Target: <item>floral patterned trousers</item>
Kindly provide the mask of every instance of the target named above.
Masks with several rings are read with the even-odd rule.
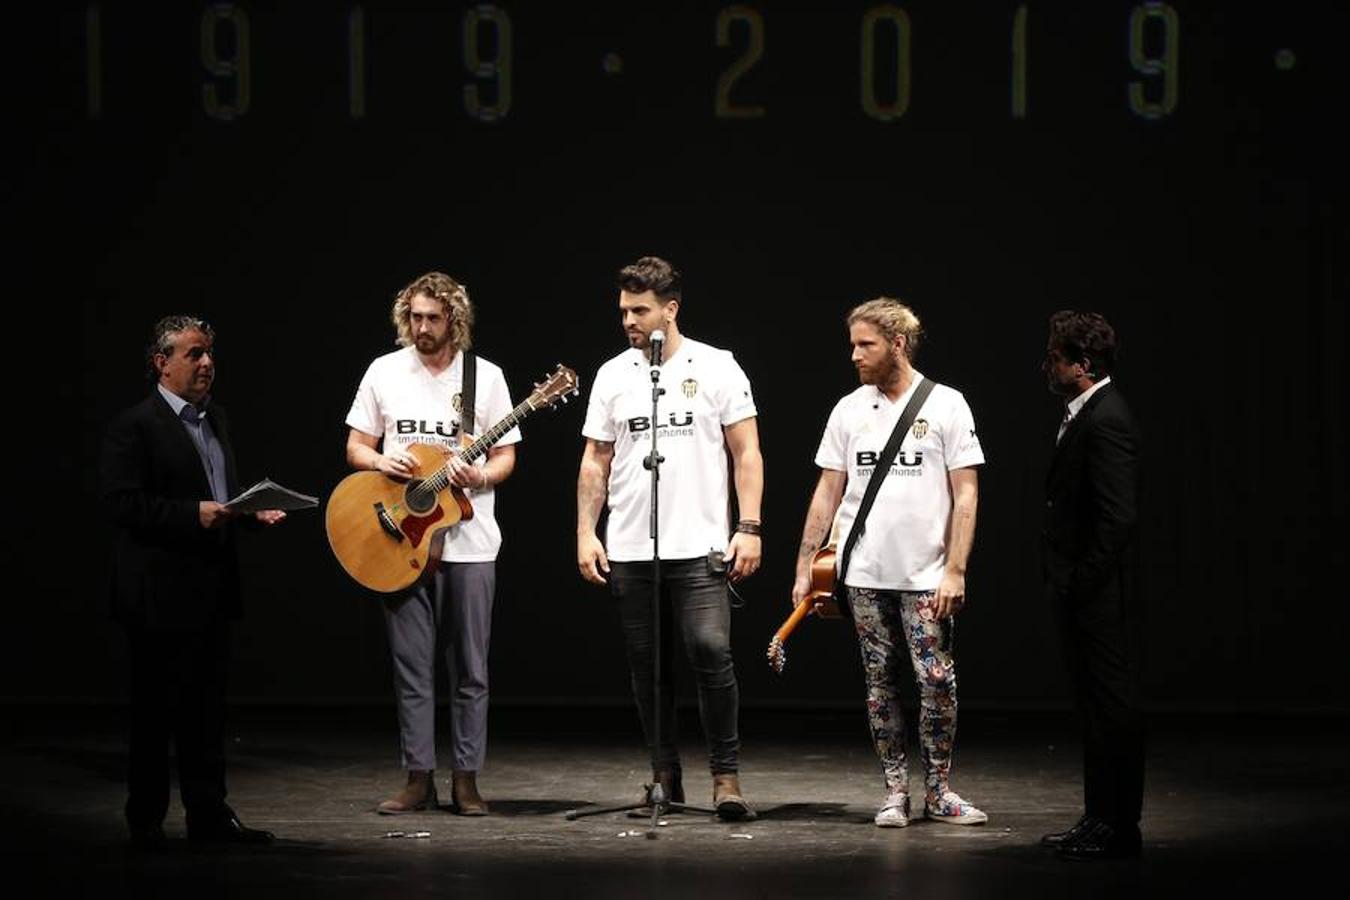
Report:
[[[859,641],[866,683],[869,724],[889,793],[909,793],[904,715],[900,700],[901,667],[906,656],[916,676],[919,696],[919,744],[925,771],[926,793],[940,797],[947,791],[957,718],[956,681],[952,651],[954,624],[952,618],[938,619],[935,610],[935,592],[880,590],[848,587],[848,593]]]

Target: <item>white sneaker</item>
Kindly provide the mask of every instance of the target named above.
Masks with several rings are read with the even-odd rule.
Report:
[[[936,821],[959,825],[979,825],[988,822],[988,816],[972,804],[966,801],[954,792],[947,790],[939,798],[929,794],[925,802],[925,817]]]
[[[874,818],[875,825],[879,827],[894,828],[906,827],[909,823],[910,803],[908,794],[891,794]]]

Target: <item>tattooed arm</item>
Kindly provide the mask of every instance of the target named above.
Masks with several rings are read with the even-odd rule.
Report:
[[[577,562],[580,573],[585,580],[600,585],[607,584],[604,574],[610,571],[604,547],[595,531],[607,496],[607,485],[614,453],[614,443],[587,439],[579,471],[577,486]]]
[[[796,576],[792,592],[792,600],[794,607],[801,603],[810,589],[811,577],[811,563],[815,553],[826,541],[837,509],[842,498],[847,481],[846,473],[827,469],[822,471],[809,507],[804,527],[796,565]]]

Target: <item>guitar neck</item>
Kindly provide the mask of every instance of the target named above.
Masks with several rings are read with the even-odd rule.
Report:
[[[538,408],[532,403],[533,395],[524,401],[488,430],[471,443],[459,451],[458,455],[461,460],[470,464],[485,453],[510,430]],[[427,479],[425,483],[437,492],[445,489],[450,484],[449,465],[440,468],[434,475]]]
[[[801,621],[814,610],[815,603],[808,600],[798,605],[787,619],[774,635],[774,640],[781,644],[785,642]]]
[[[509,431],[516,426],[535,409],[528,398],[486,432],[460,451],[460,458],[467,463],[471,463],[489,449]]]

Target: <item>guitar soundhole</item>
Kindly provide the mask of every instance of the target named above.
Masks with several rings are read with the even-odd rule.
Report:
[[[424,482],[420,480],[413,480],[408,483],[404,491],[406,507],[414,514],[423,515],[432,510],[436,504],[436,493],[429,489],[418,489]]]

